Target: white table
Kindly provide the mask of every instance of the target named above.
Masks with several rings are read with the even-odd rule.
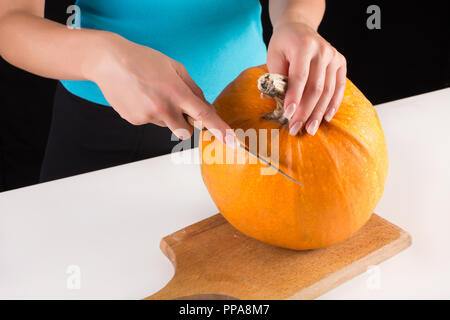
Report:
[[[0,298],[142,298],[160,289],[173,275],[172,265],[159,249],[159,240],[166,235],[218,212],[203,184],[197,164],[177,164],[175,160],[196,155],[197,149],[171,155],[155,158],[0,194]],[[383,104],[377,107],[387,140],[390,159],[390,170],[385,192],[376,212],[410,232],[413,238],[413,246],[365,274],[353,279],[324,295],[324,299],[450,298],[450,88]]]

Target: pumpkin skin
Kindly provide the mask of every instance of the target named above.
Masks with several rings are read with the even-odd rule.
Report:
[[[342,241],[350,237],[368,221],[383,192],[388,170],[388,158],[384,135],[375,109],[351,81],[347,79],[344,97],[338,111],[330,122],[323,121],[314,137],[301,131],[297,136],[289,136],[288,127],[274,120],[266,120],[263,116],[275,109],[275,100],[269,98],[261,99],[257,84],[258,78],[268,71],[266,65],[247,69],[225,88],[213,103],[218,115],[234,129],[268,129],[268,150],[270,150],[270,129],[279,129],[279,158],[278,165],[281,170],[304,185],[298,185],[280,174],[261,175],[261,168],[268,168],[264,163],[249,164],[249,155],[245,153],[245,164],[231,164],[215,163],[210,159],[218,154],[211,152],[211,148],[223,148],[223,153],[234,150],[222,144],[203,131],[200,137],[201,172],[205,184],[213,200],[226,220],[244,234],[269,244],[299,250],[322,248]]]

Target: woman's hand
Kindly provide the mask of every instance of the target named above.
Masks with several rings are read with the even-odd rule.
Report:
[[[181,64],[150,48],[138,45],[110,32],[91,29],[72,30],[63,25],[43,18],[45,0],[2,0],[0,7],[0,55],[11,64],[35,74],[49,78],[82,81],[89,80],[97,83],[108,101],[121,117],[135,125],[151,123],[169,127],[179,138],[186,139],[191,136],[193,129],[185,120],[183,113],[199,121],[222,141],[229,141],[233,146],[235,141],[233,132],[226,123],[219,118],[211,106],[203,97],[202,91],[194,82]]]
[[[233,143],[233,133],[229,126],[216,114],[213,108],[205,99],[201,90],[191,78],[183,65],[159,52],[150,48],[136,44],[116,35],[110,34],[108,44],[100,57],[90,65],[87,77],[98,84],[106,99],[122,118],[135,125],[153,123],[162,126],[167,126],[179,139],[187,139],[192,135],[193,129],[183,116],[186,114],[199,121],[223,142]]]
[[[285,115],[289,120],[289,131],[291,135],[296,135],[303,126],[310,135],[315,134],[323,118],[329,122],[336,112],[341,102],[344,93],[346,81],[346,61],[344,57],[312,28],[304,22],[279,22],[274,28],[273,35],[269,43],[267,63],[269,72],[282,74],[288,76],[289,82],[284,105]]]

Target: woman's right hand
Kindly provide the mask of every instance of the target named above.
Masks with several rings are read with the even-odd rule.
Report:
[[[107,100],[120,116],[132,124],[137,125],[152,123],[162,126],[166,126],[180,139],[188,139],[192,135],[193,127],[186,121],[184,114],[191,116],[194,120],[199,121],[224,143],[231,144],[235,143],[233,131],[215,112],[211,104],[206,101],[201,90],[192,79],[183,65],[159,52],[150,48],[136,44],[116,35],[109,34],[107,44],[102,52],[89,67],[88,77],[98,85]]]

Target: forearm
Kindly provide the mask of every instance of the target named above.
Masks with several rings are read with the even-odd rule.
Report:
[[[109,36],[108,32],[83,29],[70,29],[62,25],[24,11],[16,11],[4,15],[0,19],[0,55],[7,61],[15,66],[41,76],[55,79],[76,80],[89,80],[94,67],[95,62],[99,60],[104,51],[105,39]]]
[[[289,21],[290,22],[298,22],[305,23],[316,31],[323,17],[325,9],[325,0],[269,0],[269,11],[272,24],[275,29],[278,24]]]

